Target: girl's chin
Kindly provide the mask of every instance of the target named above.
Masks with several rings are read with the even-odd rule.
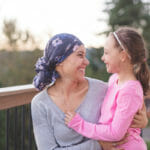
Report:
[[[111,73],[113,72],[109,69],[107,69],[108,74],[109,73]]]
[[[106,69],[109,74],[110,70],[109,67],[108,69],[107,67]]]

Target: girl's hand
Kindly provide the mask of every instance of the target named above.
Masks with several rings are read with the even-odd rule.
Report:
[[[148,122],[148,120],[146,110],[145,104],[143,102],[143,106],[142,109],[139,110],[135,115],[133,119],[132,123],[130,127],[135,128],[145,128],[147,126]]]
[[[76,114],[75,112],[67,112],[65,115],[65,124],[68,124]]]
[[[104,150],[123,150],[125,149],[118,148],[116,147],[126,143],[127,141],[127,137],[129,136],[128,132],[120,141],[108,142],[110,141],[98,141],[101,146],[103,149]]]

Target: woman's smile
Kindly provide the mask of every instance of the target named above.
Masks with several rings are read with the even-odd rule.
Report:
[[[78,68],[78,71],[83,74],[85,74],[85,67],[82,67]]]

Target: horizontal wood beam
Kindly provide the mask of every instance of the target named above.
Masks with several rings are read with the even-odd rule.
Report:
[[[31,83],[30,85],[14,86],[12,87],[0,88],[0,110],[6,109],[14,107],[23,105],[28,104],[30,103],[34,95],[38,93]]]

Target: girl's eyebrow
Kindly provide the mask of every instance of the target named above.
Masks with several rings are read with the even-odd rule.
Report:
[[[106,51],[108,51],[108,49],[106,48],[103,49]]]

